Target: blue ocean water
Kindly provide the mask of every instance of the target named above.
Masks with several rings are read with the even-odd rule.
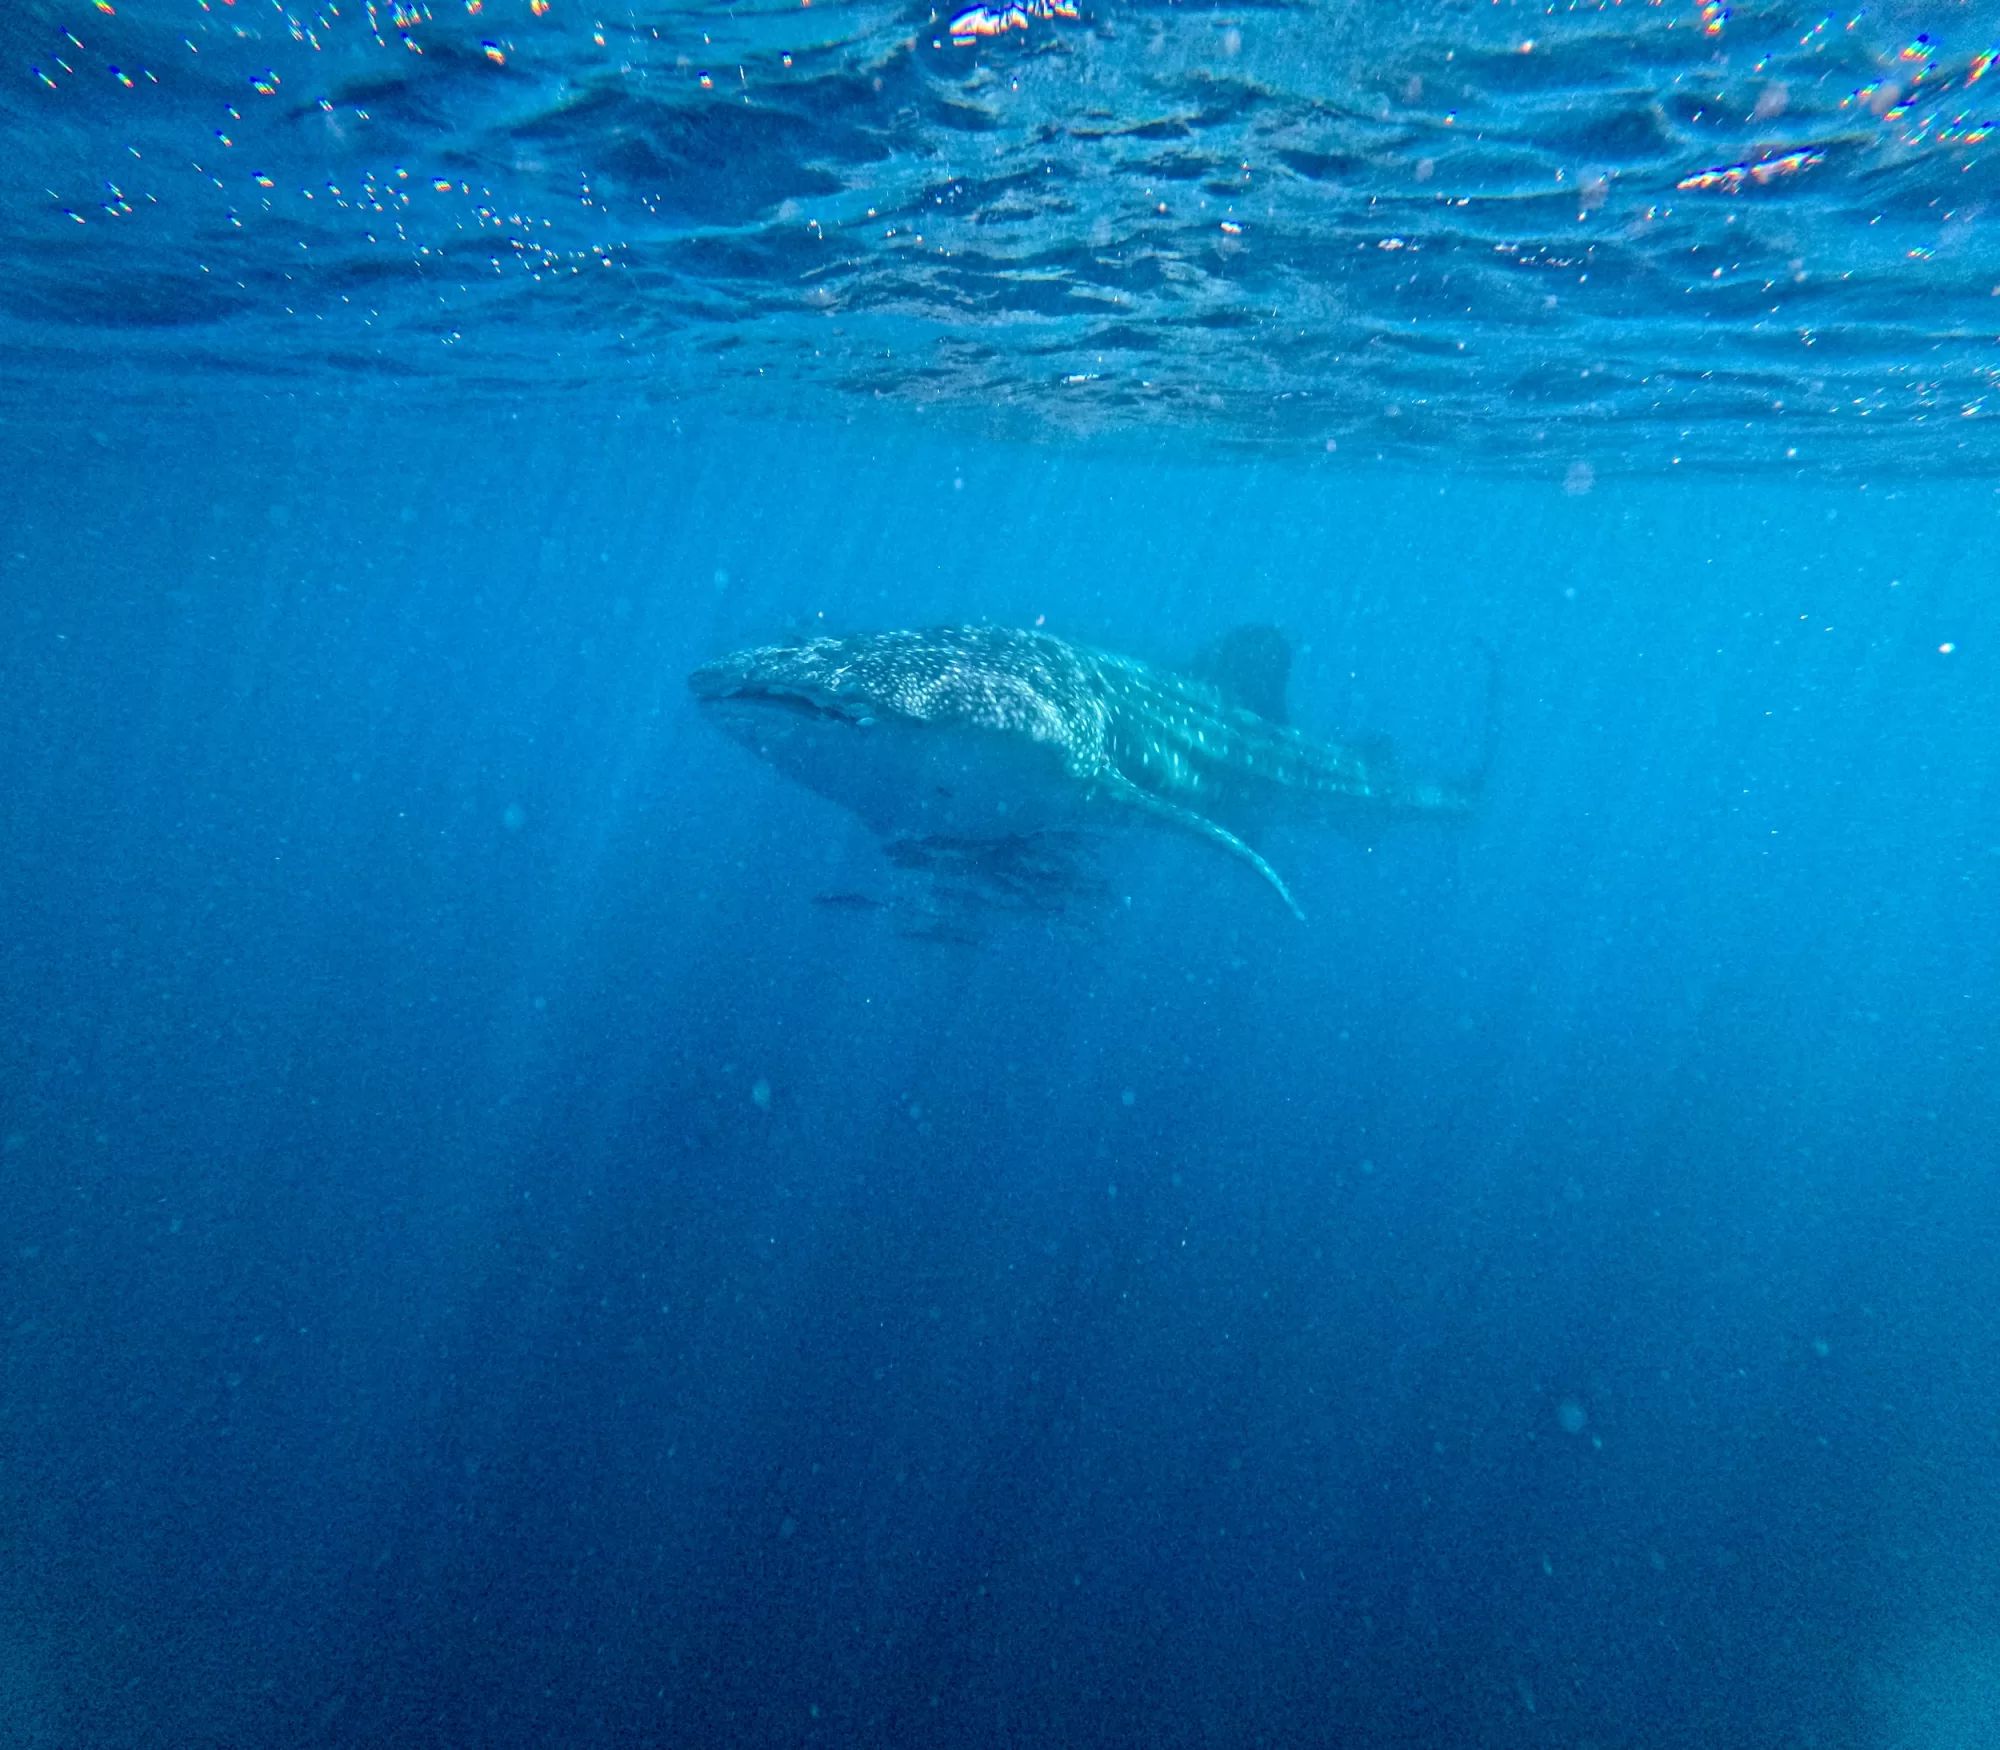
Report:
[[[1985,19],[1972,9],[1081,7],[968,26],[905,4],[659,8],[33,0],[1,16],[0,326],[0,1742],[25,1746],[1436,1745],[1974,1750],[2000,1743],[2000,1128],[1992,457]],[[1391,741],[1413,770],[1467,771],[1484,741],[1487,648],[1501,676],[1493,766],[1468,820],[1266,830],[1303,925],[1240,863],[1185,834],[1128,832],[1075,903],[928,934],[867,900],[894,874],[872,832],[699,720],[687,673],[744,645],[957,622],[1039,628],[1170,669],[1237,624],[1283,628],[1302,731]]]

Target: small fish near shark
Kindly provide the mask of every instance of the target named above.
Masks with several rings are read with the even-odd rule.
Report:
[[[782,772],[861,817],[899,868],[926,871],[945,887],[1020,910],[1061,910],[1070,898],[1100,890],[1087,875],[1091,843],[1111,828],[1163,826],[1210,843],[1252,868],[1300,919],[1304,915],[1283,879],[1245,835],[1277,810],[1335,823],[1466,815],[1477,801],[1494,741],[1498,667],[1488,655],[1487,726],[1476,770],[1457,782],[1408,774],[1380,742],[1318,740],[1289,726],[1285,698],[1292,653],[1282,634],[1269,627],[1241,627],[1205,650],[1185,672],[1174,672],[1035,630],[964,626],[896,631],[744,650],[695,669],[687,684],[704,715]]]

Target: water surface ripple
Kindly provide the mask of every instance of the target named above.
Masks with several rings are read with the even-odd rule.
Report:
[[[517,390],[622,383],[669,395],[717,385],[888,398],[1028,434],[1169,425],[1219,443],[1553,467],[1970,471],[1993,461],[2000,336],[2000,250],[1985,219],[2000,161],[2000,21],[1975,6],[1892,6],[1835,14],[1781,5],[1210,4],[1099,0],[958,14],[889,0],[605,8],[567,0],[308,5],[289,0],[29,0],[0,16],[5,347],[17,385],[58,357],[320,380],[347,371]]]

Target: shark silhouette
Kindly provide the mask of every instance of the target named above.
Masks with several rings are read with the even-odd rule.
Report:
[[[745,650],[694,670],[688,684],[705,715],[784,773],[860,815],[898,865],[993,889],[1016,904],[1056,906],[1077,884],[1077,847],[1108,828],[1149,822],[1193,834],[1251,866],[1300,918],[1304,916],[1283,879],[1244,835],[1279,808],[1335,821],[1461,815],[1473,807],[1486,767],[1457,783],[1406,774],[1382,743],[1321,741],[1285,722],[1290,648],[1273,628],[1238,628],[1177,674],[1036,630],[965,626],[891,632]]]

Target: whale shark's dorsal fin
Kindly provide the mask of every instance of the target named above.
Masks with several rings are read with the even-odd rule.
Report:
[[[1275,724],[1288,722],[1287,691],[1292,655],[1290,643],[1277,627],[1248,625],[1233,629],[1203,648],[1190,666],[1190,673],[1214,685],[1230,703],[1251,711]]]
[[[1297,920],[1305,923],[1305,914],[1281,877],[1260,853],[1224,826],[1195,811],[1150,792],[1120,776],[1111,780],[1111,792],[1122,800],[1149,813],[1159,819],[1210,840],[1249,864],[1268,882]]]

